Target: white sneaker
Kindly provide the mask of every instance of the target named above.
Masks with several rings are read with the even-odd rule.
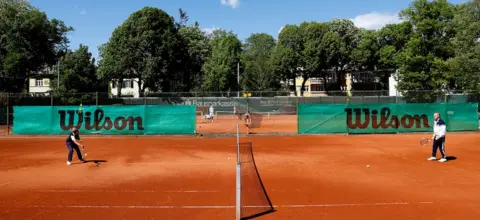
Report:
[[[67,165],[71,165],[71,162],[67,161]]]
[[[438,161],[441,162],[447,162],[447,159],[446,158],[442,158]]]
[[[435,161],[436,159],[436,157],[431,157],[426,160],[432,161]]]

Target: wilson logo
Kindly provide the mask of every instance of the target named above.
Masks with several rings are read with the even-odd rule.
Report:
[[[347,124],[348,128],[353,129],[364,129],[370,126],[375,129],[399,128],[400,127],[407,128],[411,128],[415,126],[417,128],[430,128],[428,116],[424,114],[420,115],[402,115],[404,116],[391,115],[391,110],[387,107],[380,109],[380,113],[376,110],[370,111],[370,108],[346,108],[345,111],[347,114]],[[362,119],[362,114],[364,115],[363,120]]]
[[[81,113],[74,110],[59,110],[58,112],[60,116],[60,125],[59,125],[62,130],[68,130],[73,127],[80,128],[83,126],[85,130],[112,130],[110,129],[123,130],[127,129],[130,130],[135,130],[135,126],[137,130],[144,130],[142,118],[138,116],[136,117],[132,116],[122,117],[118,117],[114,119],[108,116],[105,116],[104,111],[98,108],[93,114],[93,119],[91,112],[83,112]],[[77,124],[74,123],[75,115],[79,116]],[[67,119],[68,114],[68,123],[66,123]]]

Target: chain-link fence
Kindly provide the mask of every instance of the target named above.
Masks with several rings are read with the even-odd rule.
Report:
[[[457,103],[480,102],[480,93],[467,93],[459,91],[447,93],[442,93],[431,91],[408,91],[401,94],[391,94],[387,91],[352,91],[351,96],[347,96],[347,91],[337,91],[319,92],[313,91],[305,92],[303,97],[294,96],[295,92],[273,91],[243,91],[241,92],[199,92],[177,93],[146,93],[141,95],[126,97],[119,97],[106,93],[67,93],[58,94],[54,93],[0,94],[0,134],[11,134],[14,120],[14,106],[99,106],[150,105],[195,105],[197,117],[196,132],[206,134],[210,133],[217,134],[234,134],[236,130],[236,124],[245,124],[244,116],[248,111],[251,116],[251,124],[246,128],[241,130],[251,133],[297,133],[297,104],[377,104],[430,103]]]
[[[10,132],[10,128],[9,123],[10,125],[10,118],[9,100],[9,94],[7,93],[0,93],[0,135],[8,135]]]

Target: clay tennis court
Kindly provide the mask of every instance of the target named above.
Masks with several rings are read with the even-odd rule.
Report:
[[[0,219],[215,219],[235,219],[235,137],[211,138],[201,137],[115,136],[83,136],[89,159],[97,161],[83,164],[66,165],[67,149],[64,145],[65,137],[0,137]],[[448,154],[457,158],[446,163],[426,161],[432,148],[419,146],[419,139],[423,135],[377,135],[347,136],[341,135],[272,137],[241,137],[241,142],[252,142],[257,167],[266,190],[276,211],[256,219],[449,219],[476,219],[480,211],[477,207],[480,203],[480,161],[478,157],[480,150],[476,145],[480,137],[478,133],[449,133],[446,148]]]
[[[260,115],[252,113],[251,124],[248,129],[249,134],[297,134],[297,115],[277,115],[266,113]],[[203,116],[197,116],[197,132],[203,134],[236,134],[236,125],[239,124],[243,126],[240,132],[247,133],[246,127],[244,126],[245,122],[243,119],[241,114],[227,114],[225,115],[217,115],[214,121],[212,122],[203,118]]]

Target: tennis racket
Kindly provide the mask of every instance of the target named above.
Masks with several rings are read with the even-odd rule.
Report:
[[[85,153],[85,148],[83,144],[82,149],[84,159],[87,155],[86,151]]]
[[[421,146],[425,146],[427,144],[432,140],[428,138],[422,138],[420,141]]]
[[[82,150],[83,156],[84,158],[88,155],[85,153],[85,147],[82,143]],[[83,143],[83,140],[81,140],[79,141]]]

